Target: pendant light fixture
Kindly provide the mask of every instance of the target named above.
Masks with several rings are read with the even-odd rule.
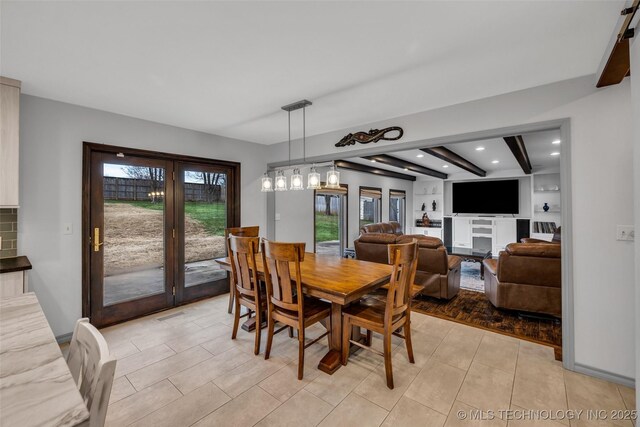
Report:
[[[326,188],[331,189],[339,189],[340,187],[340,179],[339,181],[340,172],[336,171],[335,164],[332,164],[331,168],[328,172],[327,171]]]
[[[285,175],[285,171],[281,169],[276,172],[275,181],[266,172],[262,178],[261,189],[262,192],[297,190],[304,190],[304,179],[298,167],[293,169],[290,187],[287,189],[287,179]],[[302,100],[282,107],[281,108],[288,112],[288,137],[289,159],[289,168],[291,168],[291,112],[299,109],[303,109],[303,164],[306,163],[306,107],[313,104],[307,100]],[[308,184],[307,189],[320,189],[320,175],[313,166],[308,176]]]
[[[281,170],[276,173],[275,182],[275,191],[286,191],[287,189],[287,180],[283,170]]]
[[[308,175],[308,184],[307,189],[311,189],[316,190],[321,189],[321,176],[316,170],[315,166],[312,166],[309,174]]]
[[[268,173],[265,173],[262,178],[261,187],[261,192],[272,192],[273,190],[273,181],[271,177],[269,177]]]

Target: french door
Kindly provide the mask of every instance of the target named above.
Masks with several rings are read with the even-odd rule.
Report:
[[[346,248],[347,234],[347,198],[348,190],[346,186],[336,189],[323,189],[314,191],[314,252],[321,255],[343,256],[344,250]]]
[[[194,158],[85,143],[83,215],[83,315],[89,316],[93,325],[102,326],[119,322],[168,308],[197,299],[222,293],[228,290],[228,274],[220,269],[214,259],[225,255],[224,228],[239,225],[239,165],[235,163]]]

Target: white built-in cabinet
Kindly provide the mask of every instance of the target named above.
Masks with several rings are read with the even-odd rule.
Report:
[[[17,207],[19,204],[19,171],[18,167],[19,163],[19,132],[20,88],[21,85],[19,81],[3,77],[0,77],[0,207]]]
[[[464,217],[452,217],[452,243],[454,247],[459,247],[490,251],[496,257],[509,243],[517,242],[517,220],[513,218]]]
[[[453,220],[453,247],[459,247],[470,248],[472,247],[471,224],[471,219],[464,217],[454,217]]]

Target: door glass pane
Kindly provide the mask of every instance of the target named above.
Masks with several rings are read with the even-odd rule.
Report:
[[[316,254],[341,256],[341,217],[342,196],[333,194],[316,194],[315,201],[315,234],[316,248]]]
[[[107,306],[165,292],[164,262],[165,258],[164,236],[165,184],[165,172],[163,168],[158,168],[105,163],[103,168],[104,226],[102,232],[104,261],[103,304]]]
[[[213,259],[226,256],[226,247],[224,237],[224,231],[227,226],[227,207],[226,203],[227,187],[227,174],[216,172],[184,171],[184,196],[185,262],[185,287],[193,286],[217,280],[227,278],[226,273]]]

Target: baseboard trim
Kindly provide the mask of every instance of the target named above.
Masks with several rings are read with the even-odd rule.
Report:
[[[58,344],[61,344],[70,342],[72,337],[72,333],[73,332],[57,336],[55,338]]]
[[[575,362],[573,370],[580,373],[591,376],[608,381],[632,388],[635,388],[635,379],[620,375],[612,373],[596,368],[577,363]]]

